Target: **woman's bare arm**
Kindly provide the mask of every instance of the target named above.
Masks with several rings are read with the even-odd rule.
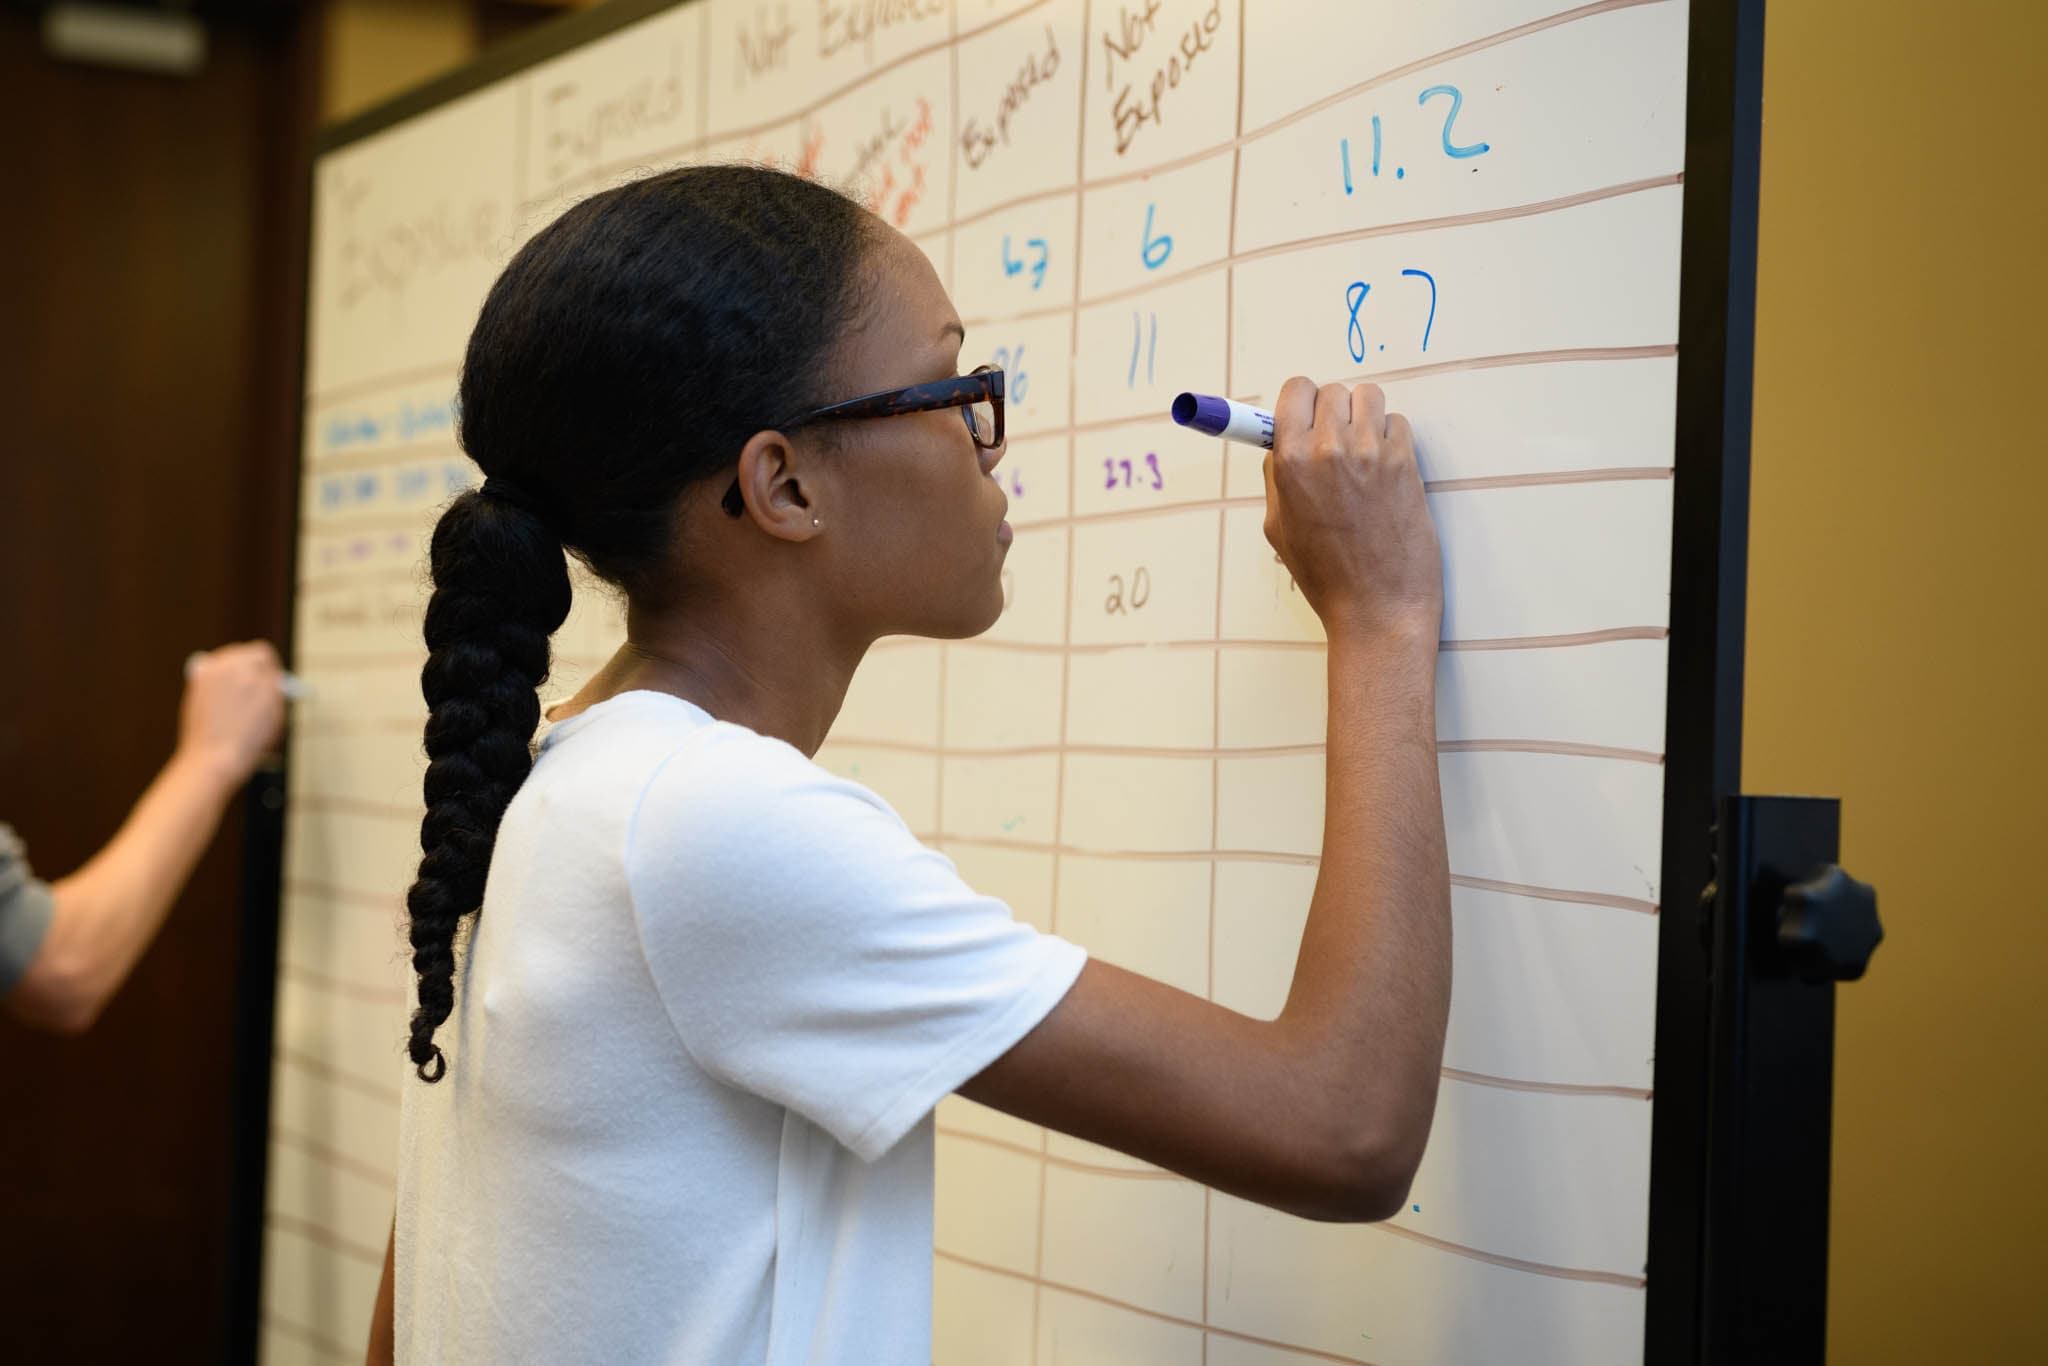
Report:
[[[1289,997],[1278,1019],[1261,1022],[1130,972],[1094,961],[1040,1026],[961,1090],[969,1099],[1154,1162],[1230,1193],[1315,1219],[1382,1219],[1401,1207],[1429,1134],[1440,1070],[1450,988],[1449,885],[1435,749],[1434,685],[1441,575],[1405,421],[1386,417],[1376,388],[1322,390],[1292,381],[1275,412],[1282,439],[1269,466],[1269,534],[1328,628],[1330,699],[1322,860]]]

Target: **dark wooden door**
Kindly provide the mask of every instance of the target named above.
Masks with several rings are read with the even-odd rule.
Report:
[[[297,5],[275,4],[261,20],[215,19],[205,71],[184,79],[57,64],[43,54],[35,20],[15,6],[0,14],[0,576],[0,818],[17,826],[43,876],[72,871],[112,832],[173,747],[183,659],[192,648],[255,635],[283,641],[295,459],[305,159],[316,96],[310,20]],[[92,1032],[76,1039],[47,1038],[0,1019],[0,1359],[27,1362],[211,1362],[237,1357],[249,1330],[231,1309],[231,1199],[250,1156],[234,1152],[235,1104],[249,1101],[237,1064],[238,989],[267,980],[270,965],[242,962],[240,831],[233,813],[152,948]]]

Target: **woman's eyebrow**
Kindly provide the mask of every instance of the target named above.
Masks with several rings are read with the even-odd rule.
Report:
[[[959,321],[955,320],[947,323],[941,330],[940,337],[942,341],[950,335],[957,337],[963,344],[965,335],[964,326]]]

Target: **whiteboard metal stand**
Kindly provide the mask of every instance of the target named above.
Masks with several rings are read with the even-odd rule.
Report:
[[[1741,715],[1764,28],[1764,0],[1693,0],[1690,13],[1663,876],[1659,954],[1645,1362],[1652,1366],[1821,1366],[1824,1361],[1834,982],[1859,976],[1878,937],[1874,895],[1836,868],[1839,802],[1740,796]]]
[[[275,758],[257,770],[244,791],[243,905],[240,920],[231,1093],[232,1127],[226,1287],[224,1361],[253,1364],[258,1360],[261,1286],[280,905],[284,862],[286,771],[283,758]]]

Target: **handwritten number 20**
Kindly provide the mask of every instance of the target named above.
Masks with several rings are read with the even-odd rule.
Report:
[[[1148,570],[1141,566],[1130,577],[1127,596],[1125,577],[1119,574],[1109,575],[1110,591],[1105,601],[1105,613],[1111,615],[1124,614],[1141,609],[1149,602],[1151,584]]]

